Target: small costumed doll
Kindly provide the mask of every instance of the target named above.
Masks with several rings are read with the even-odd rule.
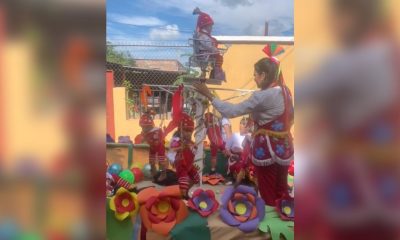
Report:
[[[224,151],[225,147],[225,144],[222,138],[221,130],[219,125],[219,121],[218,120],[212,113],[209,112],[205,114],[205,124],[207,131],[207,136],[210,142],[211,158],[211,170],[210,175],[216,175],[217,155],[218,150],[223,151]]]
[[[172,97],[172,119],[164,130],[165,135],[168,135],[173,129],[178,128],[177,134],[174,134],[174,138],[171,142],[176,152],[174,163],[176,170],[176,174],[178,178],[179,187],[183,197],[188,197],[187,193],[192,184],[199,182],[199,178],[198,169],[194,165],[194,160],[196,149],[194,142],[192,140],[192,136],[194,129],[194,122],[192,118],[183,111],[183,85],[180,85]]]
[[[179,148],[176,154],[175,161],[176,174],[177,174],[179,186],[183,197],[188,197],[188,189],[194,184],[199,182],[199,177],[198,170],[194,164],[194,159],[196,151],[196,147],[192,140],[192,136],[194,129],[194,122],[192,118],[187,114],[183,113],[181,122],[179,128],[181,135],[181,143]]]
[[[197,7],[193,12],[194,15],[199,15],[197,21],[196,30],[194,35],[194,39],[195,49],[197,49],[197,54],[195,50],[195,54],[199,55],[198,59],[208,60],[212,60],[215,62],[210,78],[212,78],[225,81],[225,74],[222,68],[223,60],[223,56],[219,53],[217,40],[211,36],[212,29],[214,22],[212,18],[207,14],[203,12]],[[205,74],[203,70],[206,67],[202,66],[203,75]]]
[[[142,133],[135,138],[135,143],[137,139],[141,139],[149,144],[149,163],[151,167],[151,172],[153,177],[155,177],[157,173],[156,163],[158,162],[159,168],[161,172],[159,178],[155,181],[162,182],[166,177],[166,170],[168,166],[168,163],[165,156],[165,143],[163,131],[159,128],[155,127],[155,126],[151,113],[144,113],[140,119],[139,124],[142,129]]]

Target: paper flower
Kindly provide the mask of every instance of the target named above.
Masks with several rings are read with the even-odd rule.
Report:
[[[266,213],[264,219],[260,222],[259,227],[258,227],[260,231],[267,233],[270,235],[272,240],[279,240],[283,238],[286,239],[290,240],[294,239],[294,222],[292,221],[283,221],[279,216],[274,207],[269,206],[265,206],[265,211]]]
[[[208,183],[212,185],[216,185],[225,180],[223,176],[222,175],[217,173],[218,174],[206,174],[202,176],[202,179],[203,183]]]
[[[276,211],[280,214],[280,218],[286,221],[295,219],[294,218],[294,199],[288,196],[287,196],[276,200]]]
[[[188,206],[192,209],[198,212],[202,217],[206,217],[213,213],[218,209],[219,205],[220,204],[216,201],[214,192],[211,190],[209,190],[198,189],[193,193],[192,198],[190,198],[188,202]]]
[[[257,229],[259,222],[264,218],[265,212],[265,203],[262,199],[258,197],[256,191],[252,188],[244,185],[240,185],[236,188],[232,187],[228,187],[225,191],[221,199],[220,217],[227,225],[238,227],[241,231],[246,232],[251,232]]]
[[[118,220],[122,221],[123,220],[129,216],[131,216],[137,212],[139,208],[137,195],[134,193],[130,192],[124,188],[121,187],[111,199],[109,203],[109,208],[115,212],[115,216]]]
[[[141,191],[138,195],[138,199],[140,207],[140,213],[142,221],[146,228],[162,235],[167,236],[171,229],[178,223],[182,222],[188,215],[188,210],[185,204],[182,200],[180,190],[178,185],[171,186],[165,187],[162,191],[158,191],[154,188],[148,188]]]

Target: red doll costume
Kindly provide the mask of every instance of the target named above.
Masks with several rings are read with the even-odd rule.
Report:
[[[293,106],[290,92],[284,83],[282,75],[279,68],[279,61],[269,54],[270,57],[262,59],[255,64],[255,69],[258,73],[267,70],[258,68],[265,66],[273,66],[276,72],[270,72],[271,79],[265,78],[259,85],[261,90],[253,92],[249,99],[237,104],[228,103],[215,98],[212,101],[213,106],[225,117],[232,118],[246,114],[250,114],[254,122],[254,127],[253,140],[251,148],[251,155],[252,161],[255,166],[257,180],[260,193],[267,205],[275,206],[275,200],[286,194],[288,190],[287,181],[288,167],[293,157],[294,153],[292,137],[290,131],[293,118]]]
[[[214,67],[211,74],[211,78],[225,81],[225,74],[222,68],[223,60],[223,56],[219,53],[217,40],[211,36],[211,29],[214,23],[213,19],[207,14],[203,12],[201,12],[199,8],[195,8],[193,14],[199,15],[197,21],[196,30],[194,36],[194,46],[196,58],[200,62],[206,63],[209,59],[215,61]],[[202,72],[207,66],[201,63]]]
[[[199,175],[197,170],[194,165],[194,159],[196,151],[196,148],[193,141],[190,139],[191,135],[194,130],[194,123],[191,117],[183,112],[182,119],[180,129],[182,132],[186,132],[186,134],[183,133],[182,135],[180,147],[176,153],[175,162],[176,173],[178,177],[179,186],[183,195],[186,196],[188,190],[193,183],[199,183]]]
[[[144,113],[140,119],[139,124],[142,128],[142,133],[135,138],[135,144],[137,139],[141,139],[149,144],[150,149],[149,150],[149,163],[151,166],[152,171],[152,175],[155,176],[156,172],[156,168],[155,166],[158,160],[159,169],[164,172],[165,172],[168,163],[165,156],[165,147],[164,134],[160,128],[155,127],[152,117],[149,113]]]
[[[210,144],[212,168],[216,166],[216,162],[217,154],[218,150],[223,151],[224,151],[225,147],[225,144],[222,137],[221,131],[218,119],[211,113],[209,112],[205,114],[205,125],[207,132],[207,136],[210,142]],[[215,169],[211,169],[211,174],[215,174]]]
[[[180,189],[183,196],[187,196],[187,192],[191,185],[191,184],[199,182],[199,175],[197,170],[194,165],[194,159],[196,151],[196,148],[194,144],[191,139],[192,134],[194,130],[194,122],[192,118],[187,114],[183,112],[183,85],[181,85],[173,95],[172,100],[172,119],[164,130],[165,136],[174,129],[178,127],[178,132],[180,132],[180,136],[174,139],[174,142],[171,142],[171,146],[173,146],[176,153],[174,164],[176,169],[176,172]]]

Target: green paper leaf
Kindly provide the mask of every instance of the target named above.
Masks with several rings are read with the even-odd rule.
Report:
[[[274,56],[275,51],[277,47],[277,45],[273,43],[271,44],[270,45],[270,50],[272,55]]]
[[[198,214],[192,211],[189,211],[189,215],[184,221],[179,224],[175,225],[175,227],[171,230],[170,234],[174,240],[207,240],[211,239],[211,235],[210,231],[208,227],[208,222],[206,218],[203,218]]]
[[[280,218],[278,213],[276,212],[274,207],[266,206],[265,205],[265,209],[266,213],[264,218],[259,225],[259,230],[263,232],[268,232],[271,236],[272,240],[280,240],[280,236],[282,235],[286,240],[293,240],[294,238],[294,222],[292,221],[284,221]]]
[[[109,199],[107,199],[106,210],[106,231],[107,239],[110,240],[123,240],[132,239],[133,235],[133,225],[132,221],[130,217],[127,218],[122,221],[117,220],[115,217],[115,213],[109,207]]]

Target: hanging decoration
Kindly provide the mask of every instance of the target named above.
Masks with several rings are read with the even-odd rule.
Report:
[[[152,96],[152,91],[150,87],[151,86],[145,85],[143,85],[140,95],[141,103],[143,105],[144,109],[144,111],[147,111],[148,105],[148,96]]]
[[[164,136],[166,136],[174,129],[178,127],[181,120],[182,120],[183,114],[183,85],[180,85],[173,95],[172,100],[172,119],[164,130]]]

